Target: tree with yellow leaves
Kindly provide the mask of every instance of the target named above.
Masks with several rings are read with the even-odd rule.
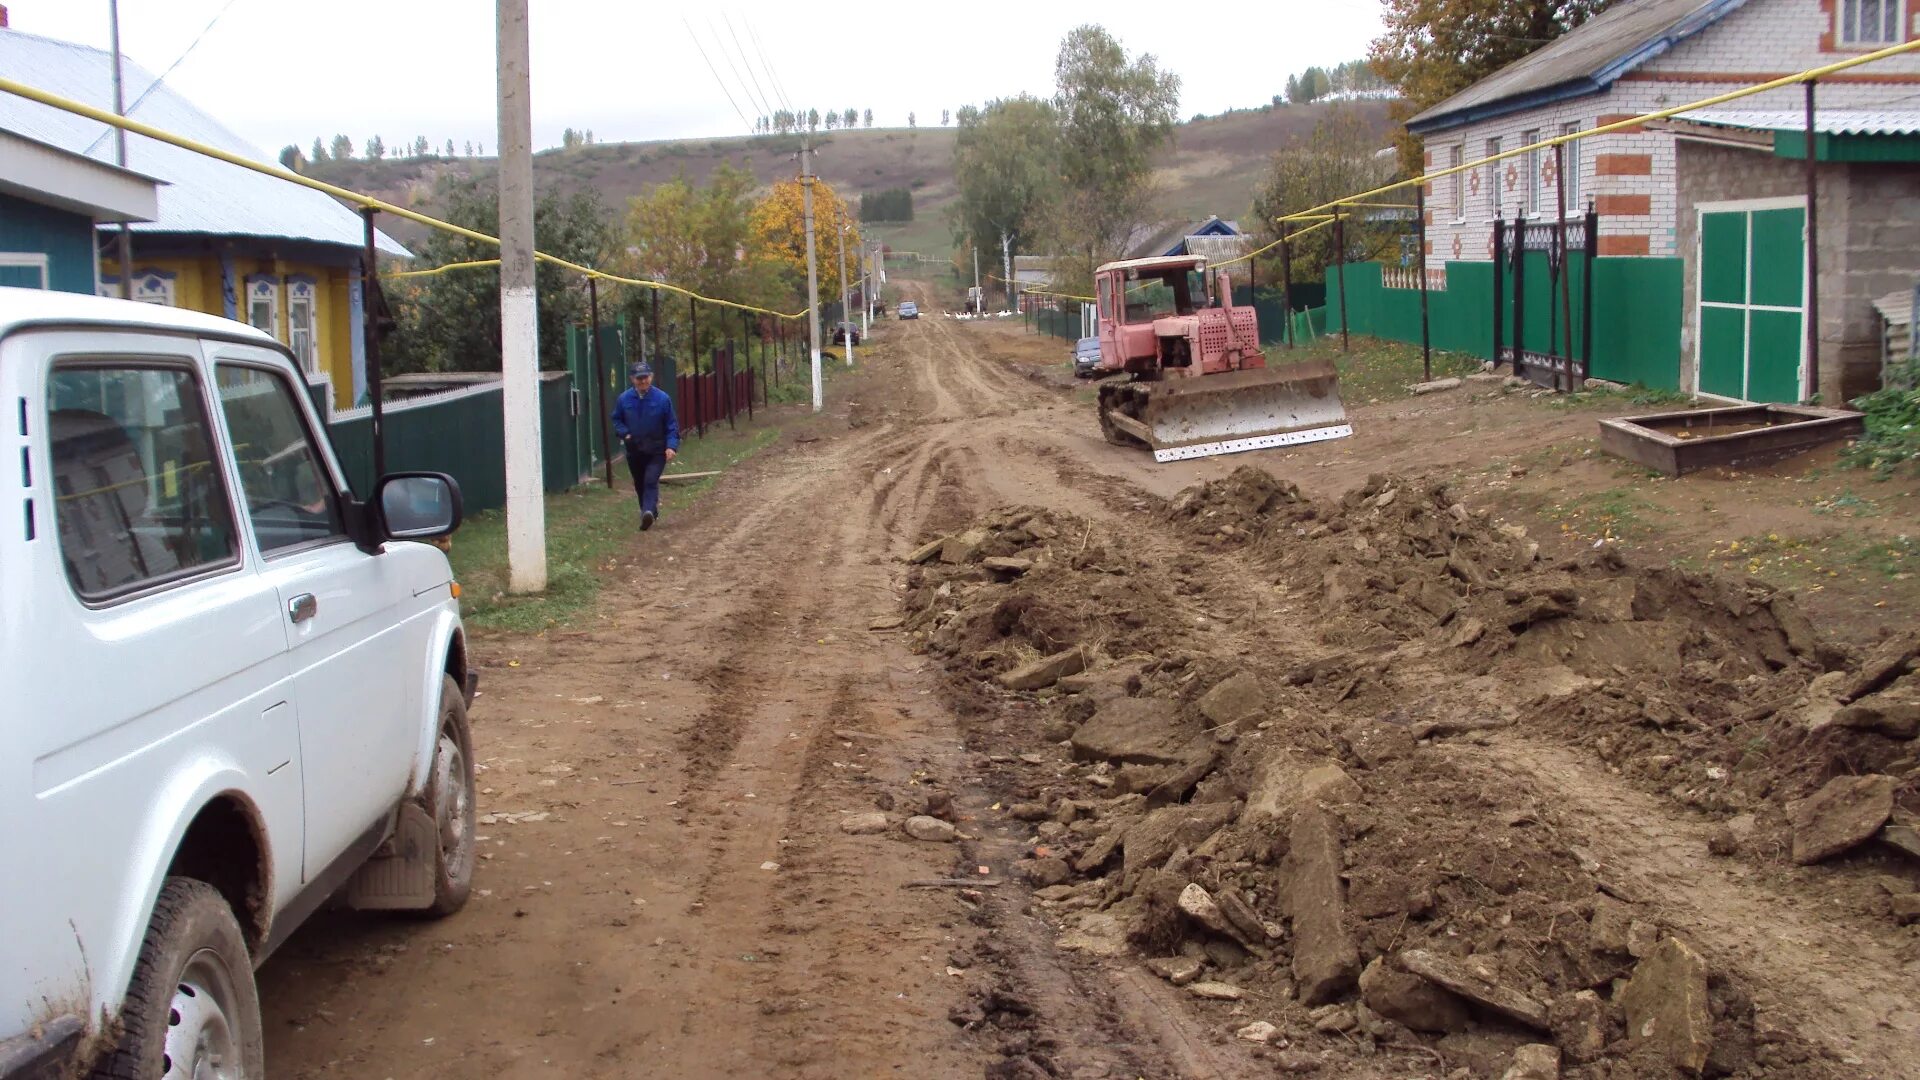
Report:
[[[797,178],[778,181],[754,208],[749,225],[757,248],[786,270],[795,273],[804,297],[806,246],[804,226],[804,194],[801,181]],[[862,238],[846,202],[823,180],[813,180],[818,286],[822,305],[837,302],[840,294],[838,231],[843,225],[847,227],[848,276],[857,278],[856,255]]]

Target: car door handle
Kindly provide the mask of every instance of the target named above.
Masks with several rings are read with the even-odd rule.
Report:
[[[296,624],[304,622],[317,616],[318,606],[317,598],[310,592],[293,597],[288,604],[288,616],[291,622]]]

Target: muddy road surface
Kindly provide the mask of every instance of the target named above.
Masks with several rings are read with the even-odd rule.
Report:
[[[1030,722],[1052,701],[996,692],[955,656],[930,655],[911,625],[933,594],[904,560],[927,539],[959,532],[1000,506],[1041,507],[1086,531],[1055,541],[1065,559],[1093,546],[1168,569],[1168,580],[1140,584],[1142,606],[1164,593],[1184,621],[1181,648],[1313,660],[1327,645],[1249,552],[1206,542],[1164,512],[1167,497],[1252,462],[1333,497],[1368,471],[1342,443],[1165,466],[1101,441],[1091,407],[997,363],[985,329],[933,317],[888,326],[856,374],[833,385],[834,406],[729,474],[694,510],[667,520],[613,563],[597,609],[571,629],[481,640],[482,696],[473,710],[484,841],[471,906],[440,924],[329,914],[306,928],[261,972],[270,1064],[275,1077],[1240,1077],[1296,1071],[1355,1077],[1501,1076],[1517,1046],[1555,1036],[1476,1023],[1472,1047],[1355,1026],[1312,1014],[1288,978],[1247,953],[1186,952],[1214,971],[1243,970],[1244,1000],[1207,1000],[1142,966],[1151,944],[1094,933],[1080,915],[1117,895],[1035,872],[1058,848],[1090,837],[1052,827],[1063,791],[1089,802],[1123,795]],[[1809,872],[1706,860],[1712,821],[1626,777],[1572,735],[1525,735],[1510,727],[1434,748],[1431,766],[1452,783],[1530,795],[1510,825],[1555,838],[1551,872],[1630,895],[1658,927],[1684,937],[1715,966],[1717,1010],[1737,984],[1749,1054],[1719,1061],[1720,1075],[1919,1077],[1915,941],[1856,905],[1829,903]],[[1618,1052],[1565,1063],[1567,1076],[1623,1078],[1682,1075],[1624,1040]],[[1419,692],[1417,676],[1376,680],[1376,712]],[[1788,1058],[1753,1050],[1755,998],[1770,1019],[1759,1037],[1793,1049]],[[1551,913],[1545,937],[1593,914],[1591,901]],[[1256,1019],[1278,1023],[1266,1044],[1234,1034]],[[1489,895],[1481,930],[1498,935],[1503,899]],[[1363,942],[1370,957],[1399,947],[1398,934]],[[1358,680],[1329,709],[1368,702]],[[915,814],[935,819],[916,840],[900,824]],[[1377,827],[1345,819],[1350,845]]]

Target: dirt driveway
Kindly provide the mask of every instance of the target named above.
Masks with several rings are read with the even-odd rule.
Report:
[[[261,973],[272,1074],[287,1077],[1215,1077],[1271,1074],[1266,1050],[1231,1035],[1251,1017],[1238,1005],[1198,1001],[1128,961],[1057,950],[1048,912],[1012,874],[1034,831],[1005,811],[1044,750],[994,742],[1002,717],[896,632],[869,629],[901,615],[907,552],[1000,504],[1030,504],[1078,516],[1173,559],[1191,542],[1144,511],[1197,480],[1221,478],[1258,455],[1166,465],[1102,442],[1089,405],[1011,371],[1006,330],[927,319],[890,324],[856,376],[836,384],[836,406],[733,472],[694,510],[650,533],[614,564],[600,606],[572,629],[480,641],[483,693],[473,711],[481,790],[483,853],[471,906],[443,924],[328,915],[302,931]],[[1551,793],[1601,856],[1673,901],[1669,912],[1776,996],[1797,991],[1817,1041],[1867,1064],[1859,1075],[1919,1076],[1908,1050],[1920,1032],[1912,949],[1852,910],[1824,911],[1807,886],[1702,861],[1707,823],[1678,812],[1566,743],[1506,738],[1460,767],[1497,786],[1529,785]],[[1355,438],[1261,460],[1311,491],[1338,494],[1377,468],[1376,448]],[[1381,447],[1440,466],[1481,456],[1471,428],[1441,420],[1442,439],[1383,423]],[[851,814],[936,812],[959,831],[958,843],[846,831]],[[1237,603],[1248,566],[1221,555],[1196,591],[1215,610]],[[1541,412],[1513,441],[1543,447],[1587,430],[1591,417]],[[1325,1075],[1426,1076],[1436,1062],[1421,1055],[1349,1061]],[[1285,647],[1282,612],[1254,613],[1247,638]]]

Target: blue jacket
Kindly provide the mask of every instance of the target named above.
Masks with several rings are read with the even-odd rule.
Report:
[[[655,385],[643,397],[630,387],[620,394],[611,415],[613,430],[623,443],[640,452],[659,453],[666,449],[679,449],[679,431],[672,401],[667,393]]]

